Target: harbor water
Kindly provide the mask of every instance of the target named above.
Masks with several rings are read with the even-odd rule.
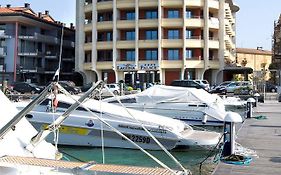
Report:
[[[127,149],[109,148],[105,148],[104,159],[106,164],[110,164],[139,166],[154,167],[161,167],[157,163],[140,151],[139,150]],[[186,168],[192,171],[193,175],[206,175],[211,174],[216,164],[213,160],[213,155],[203,163],[203,165],[200,172],[200,163],[209,155],[210,151],[204,150],[206,151],[183,151],[177,150],[171,152],[182,165]],[[103,161],[102,151],[101,148],[77,147],[62,146],[58,148],[64,155],[66,159],[73,161],[83,161],[85,162],[93,160],[98,163],[102,163]],[[149,152],[171,168],[181,170],[163,151],[151,151]]]

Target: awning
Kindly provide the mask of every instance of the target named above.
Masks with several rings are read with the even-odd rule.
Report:
[[[249,74],[253,73],[253,69],[249,67],[226,67],[222,70],[225,72],[226,72],[234,74],[245,74],[243,73]]]

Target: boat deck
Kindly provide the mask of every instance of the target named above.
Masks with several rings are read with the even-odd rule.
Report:
[[[0,158],[0,165],[11,164],[25,165],[34,166],[39,166],[56,168],[69,169],[79,169],[97,172],[124,174],[148,175],[168,175],[175,174],[168,170],[161,168],[157,168],[139,167],[133,166],[113,165],[97,164],[93,162],[85,163],[75,162],[71,162],[67,161],[57,160],[41,159],[29,157],[28,157],[6,156]],[[179,171],[175,171],[176,174],[181,174],[183,173]]]
[[[261,116],[266,116],[268,119],[262,119],[258,120],[254,118],[250,119],[247,119],[238,134],[238,141],[243,147],[251,149],[256,151],[259,157],[257,158],[254,157],[252,162],[248,166],[244,165],[233,165],[220,162],[217,167],[213,173],[213,175],[275,175],[280,174],[281,164],[281,104],[276,101],[265,101],[265,103],[259,103],[257,108],[254,108],[254,117]]]

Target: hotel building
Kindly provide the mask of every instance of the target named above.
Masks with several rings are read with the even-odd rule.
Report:
[[[76,71],[83,73],[84,81],[88,82],[106,78],[108,83],[116,82],[123,80],[128,84],[155,82],[169,85],[174,79],[206,79],[210,82],[223,81],[223,70],[226,64],[235,62],[235,13],[240,9],[230,0],[79,0],[76,7],[77,13],[76,28]]]

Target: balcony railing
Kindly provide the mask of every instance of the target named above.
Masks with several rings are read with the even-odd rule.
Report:
[[[59,39],[57,37],[45,35],[38,33],[34,33],[34,35],[24,34],[20,34],[18,38],[21,39],[36,41],[38,41],[46,43],[52,43],[57,44],[59,43]]]
[[[0,57],[5,57],[7,54],[7,47],[0,47]]]

